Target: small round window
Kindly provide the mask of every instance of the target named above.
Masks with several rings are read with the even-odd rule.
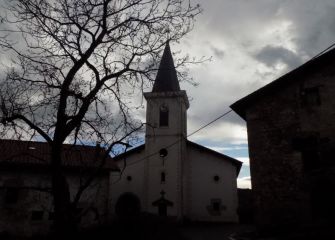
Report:
[[[159,154],[160,158],[161,156],[162,158],[167,156],[168,154],[168,153],[167,149],[163,148],[164,149],[160,149]]]
[[[127,178],[127,181],[132,181],[132,176],[127,176],[126,180]]]
[[[213,179],[215,182],[219,182],[220,181],[220,177],[217,175],[216,174],[213,178]]]

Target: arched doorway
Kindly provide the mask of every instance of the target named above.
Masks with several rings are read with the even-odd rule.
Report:
[[[125,193],[123,193],[118,199],[115,206],[115,211],[118,217],[126,217],[135,216],[139,214],[141,210],[141,206],[139,198],[134,194],[129,192]]]

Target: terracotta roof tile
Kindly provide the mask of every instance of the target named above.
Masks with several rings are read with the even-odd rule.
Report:
[[[50,147],[48,143],[44,142],[25,141],[11,140],[0,139],[0,164],[13,165],[42,165],[46,166],[50,164]],[[79,167],[83,167],[87,168],[96,167],[101,163],[101,159],[105,156],[106,153],[103,148],[101,148],[94,146],[74,145],[64,144],[63,146],[62,157],[64,166]],[[108,155],[104,169],[118,170],[117,166],[114,162],[112,158]]]

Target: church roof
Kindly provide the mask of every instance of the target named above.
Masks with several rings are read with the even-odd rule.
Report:
[[[152,92],[165,92],[176,91],[180,91],[179,81],[178,80],[176,71],[172,55],[169,44],[169,42],[167,42],[162,56],[157,75],[154,84]]]
[[[187,144],[192,147],[199,149],[199,150],[207,152],[207,153],[215,155],[222,158],[222,160],[225,160],[230,162],[235,166],[236,166],[237,171],[237,175],[238,175],[242,166],[242,162],[238,160],[221,153],[208,148],[198,144],[191,141],[187,140]]]
[[[236,166],[237,171],[237,175],[238,175],[242,166],[242,162],[235,159],[224,154],[220,153],[208,148],[188,140],[186,140],[188,146],[196,148],[202,151],[204,151],[210,154],[213,154],[221,158],[222,160],[231,162],[234,166]],[[145,150],[145,144],[144,144],[137,146],[126,152],[115,157],[113,161],[126,160],[126,157],[131,156],[131,155],[136,153],[140,153]],[[145,158],[146,157],[142,158],[140,158],[144,160]]]
[[[123,153],[118,155],[113,158],[114,160],[115,161],[122,160],[126,157],[135,153],[139,153],[143,151],[145,148],[145,144],[141,144],[141,145],[135,147]]]

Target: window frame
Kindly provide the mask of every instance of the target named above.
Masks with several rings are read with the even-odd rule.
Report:
[[[44,216],[44,211],[40,210],[32,210],[31,215],[31,221],[35,221],[34,222],[38,221],[42,221]]]
[[[161,184],[165,184],[166,182],[166,172],[165,171],[161,171],[160,174],[160,180]]]
[[[8,187],[6,188],[5,203],[8,204],[16,204],[19,200],[19,189],[15,187]]]
[[[300,99],[302,108],[303,107],[316,107],[321,105],[321,99],[320,90],[320,86],[315,86],[311,87],[306,87],[301,89],[301,93],[300,94],[301,98]]]
[[[165,104],[164,104],[160,106],[159,111],[159,127],[169,127],[169,109],[167,105]]]

